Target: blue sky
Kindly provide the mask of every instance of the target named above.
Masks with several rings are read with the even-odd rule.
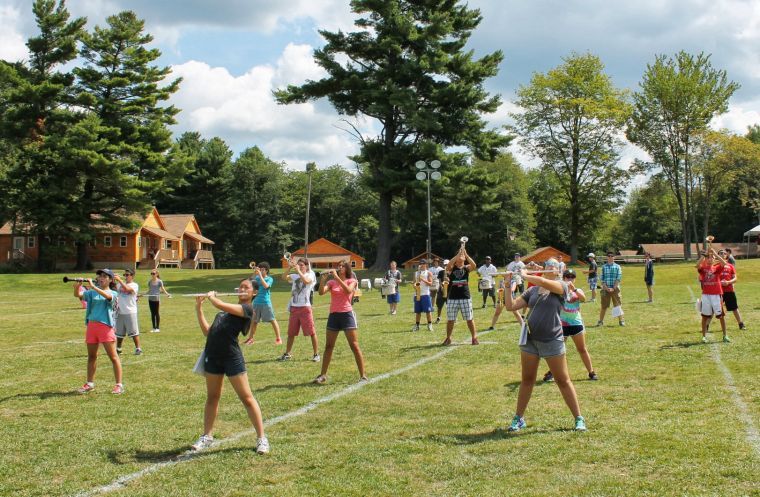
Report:
[[[70,0],[66,3],[73,15],[88,17],[88,27],[103,23],[106,16],[129,8],[145,21],[163,55],[160,62],[185,79],[172,102],[181,109],[175,131],[197,130],[207,137],[220,136],[237,152],[256,144],[270,157],[297,169],[312,160],[322,167],[337,163],[350,166],[346,157],[356,152],[356,143],[342,128],[340,119],[325,101],[293,106],[276,106],[271,96],[271,89],[322,77],[310,55],[322,42],[318,28],[351,30],[353,17],[345,0],[282,0],[278,2],[259,0]],[[506,54],[498,76],[487,83],[490,91],[501,94],[505,103],[496,114],[486,117],[493,127],[509,123],[509,113],[517,110],[511,101],[518,86],[529,82],[532,73],[556,67],[568,53],[589,51],[601,57],[616,85],[635,90],[647,64],[659,53],[672,54],[681,50],[711,53],[714,66],[728,71],[729,78],[743,85],[731,101],[730,111],[713,124],[742,134],[749,124],[760,123],[760,2],[747,0],[640,0],[636,2],[614,2],[598,0],[470,0],[469,7],[480,9],[484,19],[470,40],[470,48],[480,55],[499,49]],[[15,60],[26,58],[25,40],[35,32],[30,0],[0,0],[0,59]],[[643,154],[634,147],[626,147],[622,165]],[[354,122],[362,130],[371,134],[375,128],[371,120]],[[516,145],[513,152],[527,161]]]

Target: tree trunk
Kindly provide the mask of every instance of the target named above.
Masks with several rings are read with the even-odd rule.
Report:
[[[370,269],[376,271],[380,271],[386,269],[390,261],[391,241],[391,211],[393,196],[391,192],[384,192],[379,195],[378,216],[379,225],[378,232],[376,260]]]
[[[76,243],[77,253],[76,261],[76,265],[75,269],[81,271],[87,269],[88,251],[88,243],[80,241]]]
[[[37,237],[38,250],[37,265],[37,271],[43,273],[49,271],[48,266],[48,262],[46,259],[47,255],[48,243],[47,236],[40,234]]]

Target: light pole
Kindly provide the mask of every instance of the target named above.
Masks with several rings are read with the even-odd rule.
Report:
[[[430,189],[430,180],[438,180],[441,178],[441,174],[438,170],[441,165],[440,161],[436,160],[431,161],[429,165],[424,161],[420,160],[415,163],[415,167],[419,170],[416,176],[417,180],[426,181],[427,185],[427,215],[428,227],[427,246],[426,248],[428,263],[431,257],[431,212]]]
[[[312,173],[316,168],[316,164],[312,162],[306,164],[306,170],[308,178],[307,195],[307,201],[306,212],[305,225],[304,248],[304,258],[308,258],[308,249],[309,227],[310,202],[312,179]]]

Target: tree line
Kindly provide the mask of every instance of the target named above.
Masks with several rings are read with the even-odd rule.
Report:
[[[503,55],[499,50],[478,58],[464,47],[481,20],[480,12],[456,1],[440,3],[354,0],[351,7],[359,16],[354,33],[320,31],[327,43],[313,55],[327,77],[279,89],[273,95],[283,106],[327,97],[360,145],[350,168],[325,164],[313,171],[309,238],[325,237],[361,255],[380,269],[392,258],[404,260],[426,250],[426,183],[415,179],[415,161],[440,159],[443,179],[431,183],[433,251],[447,258],[457,249],[459,236],[467,235],[477,256],[491,255],[499,263],[537,246],[552,245],[570,252],[573,258],[588,250],[635,248],[638,243],[682,242],[686,252],[708,232],[723,240],[735,240],[760,214],[760,126],[751,127],[745,137],[710,128],[710,120],[724,112],[738,86],[704,54],[658,55],[646,69],[636,92],[615,87],[595,54],[569,54],[558,67],[535,75],[517,91],[515,102],[521,109],[507,128],[489,129],[484,117],[501,106],[501,98],[484,90],[484,82],[497,74]],[[40,236],[40,269],[55,258],[56,238],[63,235],[75,241],[78,266],[86,266],[88,242],[105,226],[135,227],[138,217],[154,204],[163,213],[194,213],[205,235],[216,241],[215,254],[220,266],[238,266],[303,246],[308,172],[291,170],[251,146],[236,157],[222,139],[189,132],[173,140],[170,129],[179,110],[166,103],[182,82],[170,78],[170,69],[155,64],[161,52],[148,47],[152,38],[134,11],[119,12],[88,32],[85,18],[71,19],[63,0],[35,0],[32,7],[40,34],[28,40],[29,59],[22,63],[0,63],[0,218]],[[625,137],[648,153],[652,161],[620,164]],[[506,149],[514,142],[537,161],[538,167],[523,168]],[[377,120],[382,131],[376,136],[360,135],[355,119]],[[643,172],[647,183],[632,188],[632,179]]]

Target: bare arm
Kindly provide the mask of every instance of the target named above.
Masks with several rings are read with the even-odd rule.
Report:
[[[513,299],[511,291],[504,291],[505,301],[505,307],[507,310],[514,311],[522,309],[528,306],[525,300],[521,297],[516,298],[518,299]]]
[[[523,271],[523,279],[528,282],[546,289],[553,293],[560,295],[565,295],[564,287],[560,281],[556,280],[550,280],[545,278],[541,276],[534,275],[530,275],[525,271]]]
[[[327,293],[327,281],[326,276],[327,278],[327,273],[322,273],[320,280],[319,291],[319,295],[321,296]]]
[[[91,279],[87,280],[90,284],[92,290],[93,289],[107,300],[112,300],[113,296],[110,292],[110,290],[107,292],[94,285]]]
[[[349,294],[354,292],[356,286],[355,282],[348,284],[339,276],[335,270],[331,271],[334,280],[340,285],[344,292]]]
[[[74,286],[74,295],[76,298],[81,300],[82,297],[80,295],[80,289],[82,286],[83,285],[79,282],[77,282]]]
[[[204,336],[208,336],[210,326],[206,319],[202,309],[202,304],[207,297],[196,297],[196,312],[198,321],[202,332]]]
[[[217,308],[223,311],[238,317],[245,317],[245,313],[241,304],[235,304],[227,303],[221,300],[216,296],[216,292],[212,291],[208,293],[208,298],[211,303]]]
[[[167,290],[166,289],[164,285],[162,280],[161,279],[160,290],[160,291],[167,295],[167,296],[171,296]]]

